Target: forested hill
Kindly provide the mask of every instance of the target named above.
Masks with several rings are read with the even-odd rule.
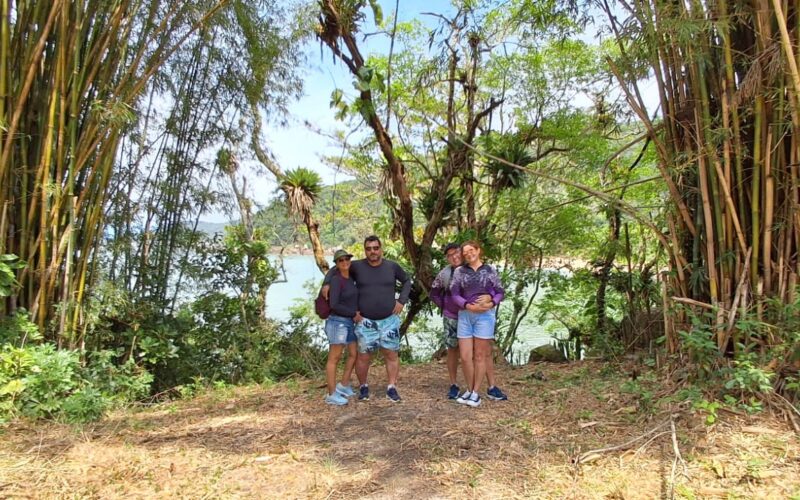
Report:
[[[357,181],[347,181],[328,186],[324,186],[314,205],[313,216],[318,223],[323,244],[326,248],[345,247],[362,240],[365,236],[375,232],[374,225],[387,218],[388,213],[378,193],[370,190]],[[276,198],[255,216],[255,225],[264,228],[271,246],[308,245],[308,235],[305,227],[299,219],[294,218],[288,213],[285,202],[280,198]]]

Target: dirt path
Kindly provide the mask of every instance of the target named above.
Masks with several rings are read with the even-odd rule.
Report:
[[[570,366],[502,367],[499,376],[512,401],[486,402],[476,410],[445,400],[445,367],[434,364],[403,367],[400,391],[405,401],[397,405],[383,399],[384,368],[373,368],[373,401],[336,408],[322,404],[320,381],[292,381],[268,387],[250,387],[214,391],[192,400],[163,404],[147,410],[120,412],[95,425],[78,428],[57,424],[15,425],[0,434],[0,497],[41,498],[357,498],[663,498],[673,493],[676,498],[800,498],[800,442],[785,424],[767,416],[748,418],[720,412],[720,421],[710,429],[702,423],[704,416],[684,411],[677,417],[674,444],[669,415],[679,406],[658,399],[655,383],[633,382],[595,363],[578,363]],[[590,450],[624,443],[655,428],[659,429],[627,448],[590,457],[591,463],[574,465],[574,458]],[[673,469],[676,444],[684,460]],[[540,371],[547,381],[537,380]]]

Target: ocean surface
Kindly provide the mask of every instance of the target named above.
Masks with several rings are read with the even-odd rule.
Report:
[[[305,301],[311,301],[322,281],[323,276],[316,267],[314,257],[310,255],[292,255],[283,257],[286,282],[274,283],[269,289],[267,297],[267,316],[279,320],[287,320],[290,316],[289,308]],[[530,349],[553,342],[553,335],[535,320],[538,315],[535,300],[526,320],[520,328],[517,342],[513,348],[513,363],[526,362]],[[408,343],[412,347],[415,357],[428,355],[435,350],[441,329],[441,320],[439,316],[435,316],[423,324],[417,325],[409,336]],[[320,320],[319,328],[321,333],[323,321]],[[540,289],[538,296],[543,294],[544,290]]]

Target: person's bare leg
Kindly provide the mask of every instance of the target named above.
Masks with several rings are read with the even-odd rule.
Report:
[[[474,385],[474,377],[473,344],[473,338],[458,338],[462,371],[464,375],[465,383],[468,390],[472,390],[472,386]]]
[[[336,374],[338,363],[342,355],[343,350],[345,346],[342,344],[332,344],[330,346],[326,366],[326,380],[328,393],[329,395],[334,393],[336,384]]]
[[[492,340],[474,338],[474,361],[475,365],[474,384],[473,391],[478,392],[482,381],[487,372],[486,367],[488,362],[487,358],[491,355],[491,350]]]
[[[371,363],[371,353],[358,353],[356,361],[355,369],[359,384],[363,385],[367,384],[367,380],[369,368]]]
[[[489,386],[486,388],[495,386],[495,375],[494,356],[494,352],[493,345],[490,345],[488,356],[486,362],[486,377],[488,385]]]
[[[383,355],[386,367],[388,385],[397,385],[400,364],[398,352],[382,348],[381,350]]]
[[[352,373],[356,364],[356,360],[358,355],[357,350],[357,342],[350,342],[347,346],[348,355],[342,377],[341,382],[343,386],[349,386],[351,382]]]
[[[450,381],[451,385],[456,384],[457,382],[457,375],[458,363],[460,354],[458,347],[453,348],[447,348],[447,367]]]

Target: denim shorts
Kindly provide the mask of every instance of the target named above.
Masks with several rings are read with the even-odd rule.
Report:
[[[364,318],[362,322],[356,325],[355,332],[358,339],[358,351],[361,353],[371,353],[376,351],[380,348],[398,352],[400,348],[400,320],[398,316],[393,314],[386,318],[381,320],[373,320]]]
[[[494,339],[494,332],[496,321],[496,314],[494,308],[482,313],[477,313],[464,310],[459,311],[458,318],[457,334],[458,338],[476,338],[489,340]]]
[[[443,337],[442,339],[444,347],[451,349],[458,347],[458,338],[457,334],[458,324],[458,320],[443,316]]]
[[[325,332],[326,332],[329,344],[333,345],[338,344],[348,344],[357,340],[355,333],[355,326],[354,321],[350,318],[333,315],[330,315],[325,322]]]

